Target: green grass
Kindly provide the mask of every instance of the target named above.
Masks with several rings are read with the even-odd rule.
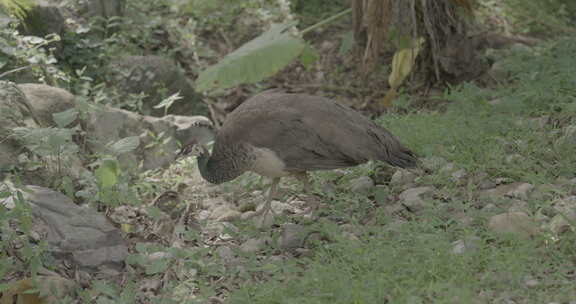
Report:
[[[502,303],[510,300],[516,303],[566,303],[576,299],[573,272],[576,254],[573,244],[576,238],[572,231],[558,241],[551,241],[546,235],[532,240],[506,239],[491,234],[484,226],[490,212],[474,208],[465,200],[454,195],[445,202],[432,200],[424,211],[391,232],[386,224],[398,219],[369,207],[366,197],[340,190],[331,196],[330,213],[357,225],[365,215],[375,212],[378,220],[362,227],[363,234],[357,242],[341,237],[337,227],[316,223],[312,225],[330,235],[330,242],[319,243],[312,258],[277,265],[283,272],[264,283],[247,283],[232,294],[229,304],[347,303]],[[454,88],[443,97],[451,102],[446,112],[423,112],[406,115],[385,115],[379,121],[422,157],[441,157],[472,174],[487,173],[492,177],[505,177],[515,181],[529,182],[538,185],[555,183],[559,177],[572,178],[576,176],[576,155],[573,144],[561,140],[565,126],[573,123],[576,112],[575,75],[576,60],[573,56],[576,40],[572,38],[560,41],[538,51],[537,56],[518,53],[506,60],[515,81],[490,91],[469,85]],[[463,189],[440,174],[434,173],[418,182],[434,185],[447,193],[457,193]],[[455,242],[472,236],[478,239],[476,248],[457,255],[451,252]],[[458,209],[474,219],[476,224],[466,226],[455,223],[448,209]],[[529,205],[534,212],[546,206],[556,193],[530,200]],[[366,174],[370,166],[354,168],[352,176]],[[317,180],[331,179],[333,173],[316,173]],[[520,155],[519,161],[508,161],[507,157],[513,154]],[[501,100],[495,106],[489,102],[496,98]],[[547,123],[542,124],[535,120],[543,117]],[[537,285],[526,284],[531,280]],[[498,206],[504,210],[509,206]]]
[[[341,239],[320,249],[313,261],[309,261],[308,269],[304,273],[274,279],[262,285],[248,285],[232,296],[230,303],[238,304],[247,303],[316,303],[483,303],[496,298],[520,299],[536,303],[543,301],[567,301],[576,297],[576,293],[571,283],[561,283],[568,275],[565,268],[566,256],[558,256],[552,248],[544,248],[539,241],[510,240],[504,244],[496,245],[486,241],[479,242],[477,249],[461,255],[450,253],[454,239],[466,237],[466,232],[440,230],[430,224],[414,222],[405,224],[400,230],[393,234],[374,229],[372,234],[356,242]],[[540,278],[540,286],[530,287],[526,285],[527,278]],[[487,299],[476,302],[482,293],[487,294]]]

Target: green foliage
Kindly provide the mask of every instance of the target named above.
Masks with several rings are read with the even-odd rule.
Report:
[[[61,39],[58,35],[50,34],[44,38],[31,36],[23,36],[12,26],[4,28],[0,28],[0,70],[4,70],[10,68],[14,69],[0,74],[1,78],[24,69],[31,70],[33,75],[37,78],[38,81],[54,85],[58,84],[67,83],[69,79],[68,75],[61,70],[57,64],[58,62],[48,45]]]
[[[0,0],[0,12],[4,12],[10,15],[13,15],[20,19],[24,19],[26,16],[28,11],[30,11],[34,5],[34,2],[31,0]]]
[[[570,32],[574,33],[576,29],[572,24],[576,19],[576,2],[569,0],[507,0],[503,2],[499,1],[483,1],[489,3],[493,2],[496,5],[503,5],[508,16],[511,16],[517,30],[528,32],[537,32],[548,35],[552,32]]]
[[[343,10],[349,6],[349,1],[343,0],[290,0],[292,11],[298,16],[302,26],[308,26],[328,17],[337,13]]]
[[[68,160],[79,152],[79,147],[73,141],[73,136],[78,131],[75,127],[71,129],[50,127],[46,128],[33,128],[21,127],[14,129],[13,137],[19,140],[32,152],[36,155],[41,157],[44,161],[37,163],[33,161],[28,161],[28,166],[41,166],[46,168],[52,177],[56,180],[64,176],[64,169]]]
[[[299,38],[293,36],[288,30],[295,25],[293,23],[278,25],[274,25],[265,33],[244,45],[224,58],[217,64],[209,68],[201,73],[197,81],[197,89],[200,91],[206,91],[212,89],[226,89],[244,83],[252,83],[260,81],[276,73],[290,63],[298,56],[299,56],[305,47],[305,43]]]
[[[4,183],[0,183],[0,223],[4,223],[0,227],[0,266],[0,277],[4,278],[7,273],[20,270],[24,263],[25,267],[32,277],[36,275],[42,265],[41,261],[46,249],[46,245],[45,241],[34,243],[30,242],[32,233],[33,220],[31,208],[24,198],[22,192]],[[17,260],[12,254],[9,258],[9,253],[14,251],[14,245],[18,245],[19,258]],[[11,200],[13,207],[7,208],[4,204]]]

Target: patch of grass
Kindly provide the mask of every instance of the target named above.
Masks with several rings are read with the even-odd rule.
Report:
[[[452,242],[458,237],[465,237],[453,231],[444,231],[434,227],[431,223],[414,222],[405,224],[394,235],[381,231],[375,230],[361,241],[339,240],[322,248],[304,273],[271,281],[261,285],[248,285],[232,295],[230,302],[235,304],[250,303],[315,303],[482,303],[492,299],[514,299],[524,301],[566,301],[576,295],[571,285],[561,283],[567,274],[563,269],[566,256],[550,256],[551,251],[540,247],[539,242],[511,240],[499,246],[482,241],[475,250],[459,255],[451,254]],[[527,279],[543,277],[539,282],[540,286],[530,287],[526,285]],[[487,299],[479,298],[483,293]]]
[[[420,214],[392,229],[388,224],[398,220],[381,209],[369,210],[370,204],[366,196],[339,190],[326,196],[330,198],[330,213],[354,224],[371,212],[375,212],[379,221],[363,226],[359,240],[351,240],[336,233],[339,228],[313,223],[330,236],[330,242],[319,244],[313,257],[299,260],[303,271],[288,271],[261,284],[248,283],[232,293],[229,303],[319,303],[497,303],[501,302],[530,303],[569,302],[576,298],[573,281],[575,235],[571,232],[556,242],[539,238],[529,240],[498,237],[487,231],[483,223],[494,211],[477,209],[456,195],[460,187],[441,174],[430,175],[430,181],[448,195],[448,202],[431,201]],[[538,185],[556,182],[558,177],[575,178],[576,154],[569,141],[562,140],[567,125],[572,124],[575,111],[574,76],[576,60],[573,56],[576,39],[568,38],[530,55],[519,53],[509,60],[513,81],[505,87],[490,91],[469,84],[454,88],[443,97],[452,102],[445,113],[430,112],[384,116],[378,121],[422,157],[442,157],[471,174],[484,172],[494,177],[505,177]],[[472,218],[476,224],[466,226],[455,223],[448,209],[461,211]],[[461,254],[453,253],[454,241],[475,239],[474,245]],[[316,179],[349,180],[333,172],[316,173]],[[542,208],[548,203],[546,199],[529,201],[533,211]],[[352,169],[351,177],[371,171],[369,165]],[[497,212],[504,212],[510,206],[502,206]]]
[[[554,115],[568,115],[571,104],[563,102],[561,98],[557,98],[555,103],[550,97],[549,103],[537,102],[533,99],[512,95],[502,98],[501,103],[515,103],[518,99],[523,102],[518,110],[511,110],[514,105],[490,105],[480,89],[469,85],[450,93],[447,97],[453,101],[446,113],[418,113],[402,116],[385,116],[380,121],[411,148],[421,156],[440,156],[471,172],[483,171],[495,176],[537,183],[553,181],[560,176],[571,178],[575,176],[573,165],[576,161],[576,155],[560,140],[561,132],[555,132],[556,126],[540,125],[538,118],[530,117],[531,113],[562,108]],[[516,89],[521,94],[535,93],[532,85],[527,83]],[[511,155],[517,156],[516,160],[511,160]],[[544,90],[540,86],[536,86],[536,90]],[[549,90],[556,89],[549,86]]]

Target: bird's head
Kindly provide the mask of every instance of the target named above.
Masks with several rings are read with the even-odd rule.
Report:
[[[181,116],[169,115],[170,120],[177,126],[176,135],[181,144],[181,148],[177,156],[190,155],[200,157],[204,156],[205,157],[209,156],[207,145],[215,139],[216,133],[211,121],[205,117],[199,116],[187,117]]]

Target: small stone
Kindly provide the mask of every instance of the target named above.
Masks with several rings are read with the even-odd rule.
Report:
[[[412,183],[416,179],[417,175],[414,173],[407,170],[399,169],[392,175],[390,182],[391,185],[403,185]]]
[[[198,212],[197,218],[199,221],[203,221],[207,220],[210,216],[210,211],[208,210],[202,210]]]
[[[262,229],[270,228],[274,223],[275,219],[275,215],[273,212],[269,211],[270,212],[260,213],[256,212],[256,214],[253,220],[254,223],[257,228]]]
[[[455,182],[460,182],[464,180],[467,175],[467,174],[466,170],[462,169],[461,169],[454,171],[451,175],[451,179]]]
[[[304,240],[306,236],[306,231],[304,227],[296,224],[284,224],[281,236],[278,240],[278,245],[281,249],[286,250],[291,250],[300,247],[302,247]]]
[[[521,212],[528,213],[530,212],[530,208],[528,203],[524,201],[520,200],[513,200],[512,205],[508,210],[510,212]]]
[[[226,222],[233,221],[241,218],[241,213],[238,211],[233,209],[226,205],[223,205],[218,207],[212,211],[211,218],[215,219],[220,222]]]
[[[445,165],[441,167],[439,171],[443,173],[450,173],[456,170],[455,167],[454,163],[446,163]]]
[[[244,252],[245,253],[254,253],[260,251],[264,246],[265,245],[271,242],[271,238],[266,238],[258,239],[253,238],[249,239],[240,246],[240,251]]]
[[[249,201],[242,203],[239,208],[240,213],[244,213],[250,211],[254,211],[256,210],[258,206],[257,205],[254,201]]]
[[[490,220],[488,225],[491,230],[496,233],[501,234],[508,234],[523,238],[528,238],[537,234],[539,229],[535,222],[530,216],[523,212],[509,212],[501,214],[493,216]]]
[[[321,186],[322,192],[326,194],[332,194],[336,193],[336,188],[333,183],[329,182],[323,182]]]
[[[161,288],[162,282],[161,280],[153,278],[149,279],[144,279],[144,280],[140,282],[139,288],[141,292],[153,294]]]
[[[370,177],[366,176],[360,176],[360,177],[350,180],[349,185],[349,189],[354,192],[362,193],[366,193],[374,187],[374,183],[372,179]]]
[[[478,189],[481,190],[487,190],[495,188],[497,186],[495,182],[491,180],[485,179],[481,181],[480,182],[478,185]]]
[[[426,205],[422,197],[427,194],[429,194],[434,191],[434,187],[417,187],[415,188],[408,189],[404,191],[399,195],[400,203],[413,212],[422,210]]]
[[[525,282],[525,284],[526,286],[531,288],[536,287],[541,284],[540,283],[538,280],[531,278],[527,278]]]
[[[227,262],[235,261],[236,257],[232,249],[228,246],[221,246],[216,249],[216,252],[221,259]]]
[[[507,193],[507,195],[516,198],[523,199],[527,199],[530,192],[534,189],[534,185],[527,183],[519,183],[521,184],[517,184],[515,189],[513,189]]]
[[[563,213],[567,215],[569,215],[573,213],[576,213],[576,196],[567,196],[569,197],[562,198],[554,201],[552,204],[557,212]],[[575,219],[576,221],[576,216]]]
[[[476,237],[471,237],[464,240],[458,240],[452,243],[453,247],[451,251],[454,254],[458,255],[477,250],[479,247],[480,242],[480,238]]]
[[[355,234],[350,232],[344,231],[343,233],[342,231],[342,236],[346,239],[350,241],[360,241],[360,239]]]
[[[454,219],[461,225],[465,227],[471,226],[474,222],[474,218],[464,213],[457,213],[455,214],[454,215]]]
[[[241,220],[244,221],[245,221],[254,217],[257,213],[258,212],[252,211],[247,211],[243,213],[242,213],[240,217]]]
[[[534,189],[534,185],[528,183],[516,182],[516,183],[500,185],[493,189],[485,190],[484,193],[490,197],[497,198],[502,197],[502,196],[515,198],[525,200],[527,199],[530,192]]]
[[[294,213],[294,211],[291,205],[289,204],[278,201],[272,201],[271,204],[271,208],[274,213],[279,214],[290,213]]]
[[[570,222],[566,220],[566,217],[562,214],[558,214],[552,218],[549,225],[550,229],[554,234],[559,235],[563,234],[571,230],[572,226]]]

